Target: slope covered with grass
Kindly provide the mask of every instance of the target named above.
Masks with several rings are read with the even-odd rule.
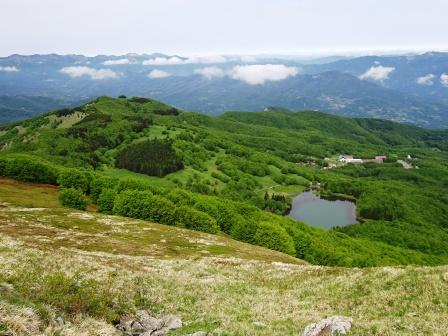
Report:
[[[351,335],[441,335],[446,331],[448,302],[445,294],[448,290],[448,270],[446,266],[433,267],[337,268],[312,266],[292,257],[266,249],[234,241],[228,238],[126,218],[60,208],[57,201],[57,189],[47,185],[24,184],[9,180],[0,180],[0,187],[0,331],[14,335],[120,335],[114,326],[120,317],[133,314],[136,309],[147,309],[155,315],[168,313],[180,316],[185,326],[171,335],[185,335],[198,331],[224,335],[300,335],[306,325],[332,315],[352,316],[354,322]]]

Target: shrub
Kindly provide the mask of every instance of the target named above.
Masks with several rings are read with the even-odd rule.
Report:
[[[105,177],[96,175],[94,176],[93,176],[91,180],[89,190],[90,188],[90,197],[93,203],[97,203],[98,199],[98,198],[104,189],[113,189],[117,186],[118,180],[119,179],[109,177]]]
[[[161,196],[153,194],[147,191],[139,191],[127,190],[116,196],[113,208],[113,213],[119,215],[156,222],[164,224],[172,225],[175,223],[174,210],[175,206],[172,202]]]
[[[174,188],[166,195],[166,199],[167,198],[171,201],[177,205],[187,205],[191,206],[195,204],[196,203],[196,199],[195,199],[193,194],[189,192],[179,188]]]
[[[257,245],[263,246],[273,250],[279,251],[285,253],[292,255],[295,255],[294,241],[282,227],[273,223],[267,222],[260,222],[255,233],[254,240]]]
[[[119,193],[126,190],[147,191],[152,191],[152,187],[149,183],[139,180],[132,178],[123,178],[118,181],[116,188]]]
[[[175,212],[176,224],[179,226],[185,227],[189,229],[201,231],[209,233],[215,233],[219,232],[219,227],[214,218],[205,213],[189,207],[185,206],[178,207]]]
[[[22,181],[30,182],[54,184],[55,186],[57,179],[57,169],[50,165],[39,161],[38,159],[29,157],[16,157],[12,158],[0,158],[0,175]]]
[[[72,188],[67,188],[69,189],[62,189],[59,193],[59,200],[61,204],[65,207],[76,208],[74,209],[84,210],[86,209],[88,202],[85,196],[81,190]]]
[[[57,180],[58,183],[61,188],[72,188],[81,190],[82,192],[87,193],[89,190],[91,175],[86,171],[75,169],[63,169],[59,174]]]
[[[230,233],[232,238],[241,241],[253,244],[255,244],[255,240],[254,237],[257,230],[257,223],[251,220],[245,220],[243,219],[242,221],[238,221],[233,225]]]
[[[151,201],[150,214],[152,218],[148,219],[158,223],[170,225],[175,225],[175,206],[172,202],[165,198],[158,195],[152,197]]]
[[[148,209],[150,205],[150,201],[148,201],[153,195],[151,192],[147,191],[125,190],[116,197],[114,203],[113,212],[114,214],[124,216],[141,219],[146,219],[150,217]]]
[[[98,210],[99,212],[108,214],[112,214],[112,213],[114,206],[114,202],[117,195],[117,192],[113,189],[106,188],[104,189],[103,189],[97,200]]]

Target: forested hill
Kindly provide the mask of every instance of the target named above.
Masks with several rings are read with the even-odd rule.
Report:
[[[151,99],[102,97],[76,108],[53,111],[19,123],[6,125],[0,128],[0,175],[22,180],[60,185],[63,203],[83,209],[88,201],[95,204],[100,211],[229,236],[236,239],[287,253],[316,264],[353,266],[406,264],[439,264],[448,262],[448,132],[428,130],[381,120],[344,118],[317,112],[291,113],[274,109],[262,112],[228,112],[216,118],[192,112],[184,112]],[[309,226],[282,216],[292,198],[311,185],[320,186],[320,194],[337,195],[356,200],[358,216],[362,223],[326,231]],[[365,159],[384,154],[387,158],[383,164],[338,165],[338,156],[343,154]]]

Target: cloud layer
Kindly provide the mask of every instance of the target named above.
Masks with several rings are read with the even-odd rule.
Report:
[[[165,78],[170,76],[170,73],[161,70],[155,69],[148,74],[148,77],[152,79]]]
[[[17,67],[13,66],[0,66],[0,72],[17,72],[20,70]]]
[[[218,55],[214,55],[212,56],[193,57],[187,58],[182,58],[177,56],[167,57],[157,57],[143,61],[142,64],[145,65],[171,65],[194,64],[215,64],[224,63],[228,61],[224,56]]]
[[[440,80],[441,84],[448,87],[448,74],[444,73],[440,76]]]
[[[252,65],[240,65],[236,66],[231,70],[230,77],[234,79],[243,81],[251,85],[258,85],[263,84],[267,81],[278,81],[283,80],[291,76],[297,75],[300,71],[300,69],[296,67],[289,67],[282,64],[256,64]]]
[[[195,68],[194,73],[201,75],[204,77],[208,79],[216,78],[217,77],[221,77],[225,76],[225,71],[218,67],[204,67],[206,68],[202,68],[196,69]]]
[[[121,58],[123,59],[108,60],[103,62],[103,65],[109,66],[112,65],[123,65],[130,64],[131,62],[130,60],[126,58]]]
[[[373,66],[364,73],[359,78],[363,80],[368,79],[379,81],[383,81],[388,79],[390,74],[391,73],[396,69],[393,67],[386,67],[379,65],[375,65],[377,66]]]
[[[422,76],[417,78],[416,82],[420,85],[431,86],[435,83],[434,82],[435,75],[431,74],[426,74],[428,75]]]
[[[84,66],[72,66],[68,67],[65,67],[60,70],[60,72],[68,75],[73,78],[77,78],[80,77],[87,76],[94,80],[114,79],[120,77],[119,73],[115,72],[110,69],[95,69],[90,67]]]

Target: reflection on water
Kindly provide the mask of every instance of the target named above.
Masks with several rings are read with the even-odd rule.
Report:
[[[294,198],[293,197],[292,206],[288,216],[292,218],[314,226],[329,229],[335,226],[343,226],[356,223],[356,205],[352,202],[345,200],[329,200],[323,199],[310,192],[304,192]]]

